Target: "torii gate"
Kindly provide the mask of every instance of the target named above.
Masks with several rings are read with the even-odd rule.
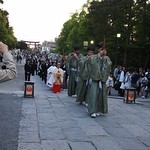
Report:
[[[29,45],[34,45],[34,48],[38,47],[36,46],[39,45],[40,42],[38,41],[22,41],[24,42],[28,45],[31,46]]]

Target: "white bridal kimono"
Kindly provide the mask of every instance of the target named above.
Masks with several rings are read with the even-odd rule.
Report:
[[[54,79],[54,72],[56,68],[57,70],[57,67],[55,66],[50,66],[47,70],[47,83],[46,83],[48,87],[52,88],[53,87]]]

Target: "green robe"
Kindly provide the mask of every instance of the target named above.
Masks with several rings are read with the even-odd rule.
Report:
[[[101,81],[102,85],[102,99],[101,97],[100,102],[99,104],[101,108],[101,113],[105,113],[104,114],[108,113],[108,106],[107,93],[106,82],[109,76],[111,68],[112,63],[109,57],[108,56],[104,56],[102,62],[102,81],[101,79],[102,83]]]
[[[100,105],[101,93],[101,89],[99,88],[99,84],[102,78],[102,73],[101,75],[100,67],[102,62],[100,58],[99,59],[98,55],[94,55],[89,61],[88,59],[87,66],[88,78],[89,78],[88,82],[88,86],[87,97],[86,95],[88,106],[88,110],[89,114],[96,113],[101,111]]]
[[[83,57],[81,57],[78,61],[78,74],[77,89],[77,97],[76,101],[81,103],[85,101],[86,101],[87,86],[86,84],[87,80],[87,72],[85,67],[85,63],[87,59],[87,57],[85,56]]]
[[[88,110],[90,114],[99,112],[102,113],[108,113],[108,107],[106,91],[106,81],[108,77],[110,72],[110,68],[112,63],[108,56],[103,56],[105,57],[101,58],[97,55],[95,55],[90,61],[89,59],[88,66],[88,74],[90,79],[93,79],[89,82],[88,87],[87,98],[88,106]]]
[[[71,96],[76,94],[77,80],[77,73],[78,63],[78,59],[77,58],[73,56],[69,56],[68,60],[66,65],[69,78],[68,81],[68,96]],[[79,56],[79,58],[83,56],[82,54],[79,54],[78,58]]]

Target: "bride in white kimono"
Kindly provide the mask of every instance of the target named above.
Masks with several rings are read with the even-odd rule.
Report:
[[[54,79],[54,72],[56,68],[57,70],[56,63],[57,62],[53,62],[52,66],[50,66],[47,70],[47,83],[46,83],[48,87],[52,88],[53,87]]]

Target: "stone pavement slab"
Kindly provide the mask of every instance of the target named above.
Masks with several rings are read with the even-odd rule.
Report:
[[[5,138],[0,138],[0,150],[70,150],[84,150],[82,149],[91,150],[150,150],[150,146],[149,142],[150,136],[150,99],[141,99],[138,97],[135,104],[128,104],[124,103],[122,98],[117,96],[109,96],[108,99],[109,113],[106,115],[101,115],[96,118],[91,118],[87,112],[87,106],[76,104],[76,97],[68,97],[66,89],[60,92],[62,93],[52,93],[50,89],[46,86],[39,76],[31,76],[31,81],[35,82],[34,98],[23,98],[24,90],[24,79],[23,66],[20,64],[18,71],[19,75],[17,79],[11,81],[6,83],[1,83],[0,90],[5,96],[5,100],[2,100],[0,95],[0,114],[2,114],[0,117],[2,120],[7,122],[7,131],[3,130],[5,125],[6,124],[0,123],[0,136]],[[4,113],[11,116],[8,118],[4,118]],[[13,140],[9,138],[15,136]],[[11,135],[8,139],[7,135]],[[9,122],[10,119],[14,120]],[[18,142],[18,148],[16,147]],[[11,101],[7,100],[11,99]]]
[[[0,92],[0,150],[15,150],[17,149],[18,141],[19,124],[21,117],[21,111],[22,101],[17,95],[13,94],[9,94],[1,93],[1,90]]]
[[[18,150],[33,150],[36,148],[42,150],[49,150],[53,149],[58,150],[84,150],[82,149],[91,150],[149,150],[150,146],[148,140],[150,137],[150,107],[144,107],[145,103],[142,102],[141,99],[137,99],[136,104],[129,104],[123,103],[123,99],[114,97],[108,98],[109,110],[108,115],[102,115],[94,119],[89,117],[86,107],[75,102],[75,97],[67,97],[67,91],[65,90],[60,93],[52,93],[50,90],[38,76],[34,76],[32,79],[35,83],[35,98],[24,98],[23,101],[22,111],[23,115],[22,119],[20,123],[19,137],[21,137],[19,143]],[[22,133],[26,132],[26,134]],[[31,136],[28,138],[26,137]]]

